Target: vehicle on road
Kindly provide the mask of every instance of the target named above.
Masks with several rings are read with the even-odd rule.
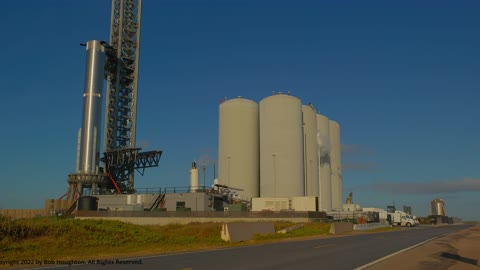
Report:
[[[389,213],[387,219],[390,223],[391,224],[395,226],[403,226],[410,227],[415,226],[418,224],[417,223],[413,217],[414,216],[409,215],[405,212],[396,210],[394,213]]]
[[[413,215],[413,219],[415,223],[415,227],[416,226],[420,224],[418,217],[414,216]]]

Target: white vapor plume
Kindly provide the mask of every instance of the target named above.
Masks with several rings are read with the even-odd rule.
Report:
[[[330,139],[328,136],[320,134],[320,132],[317,132],[317,142],[319,146],[320,156],[322,156],[330,154]]]

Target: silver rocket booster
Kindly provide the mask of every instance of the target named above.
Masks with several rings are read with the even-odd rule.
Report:
[[[84,90],[82,126],[79,133],[76,173],[91,174],[98,173],[100,157],[100,146],[102,102],[102,93],[104,83],[105,49],[103,45],[98,40],[91,40],[86,43],[86,60],[85,85]]]

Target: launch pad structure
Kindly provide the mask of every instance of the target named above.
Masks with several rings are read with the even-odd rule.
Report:
[[[141,15],[142,0],[112,0],[110,32],[110,42],[92,40],[82,45],[86,46],[87,55],[82,124],[78,134],[77,161],[76,172],[68,176],[68,186],[67,199],[73,199],[84,194],[84,190],[89,189],[92,195],[101,194],[129,194],[134,193],[134,175],[136,169],[142,176],[146,168],[158,166],[162,151],[156,150],[143,152],[135,146],[136,132],[138,79]],[[102,96],[103,96],[103,79],[107,80],[104,136],[103,141],[103,157],[100,158]],[[104,163],[104,168],[100,167],[100,161]]]

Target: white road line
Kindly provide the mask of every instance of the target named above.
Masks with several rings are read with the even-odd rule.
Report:
[[[354,269],[355,270],[362,270],[367,268],[382,261],[399,254],[424,244],[437,238],[438,238],[454,232],[450,232],[443,234],[426,240],[413,246],[409,247],[406,248],[376,260],[364,265]]]

